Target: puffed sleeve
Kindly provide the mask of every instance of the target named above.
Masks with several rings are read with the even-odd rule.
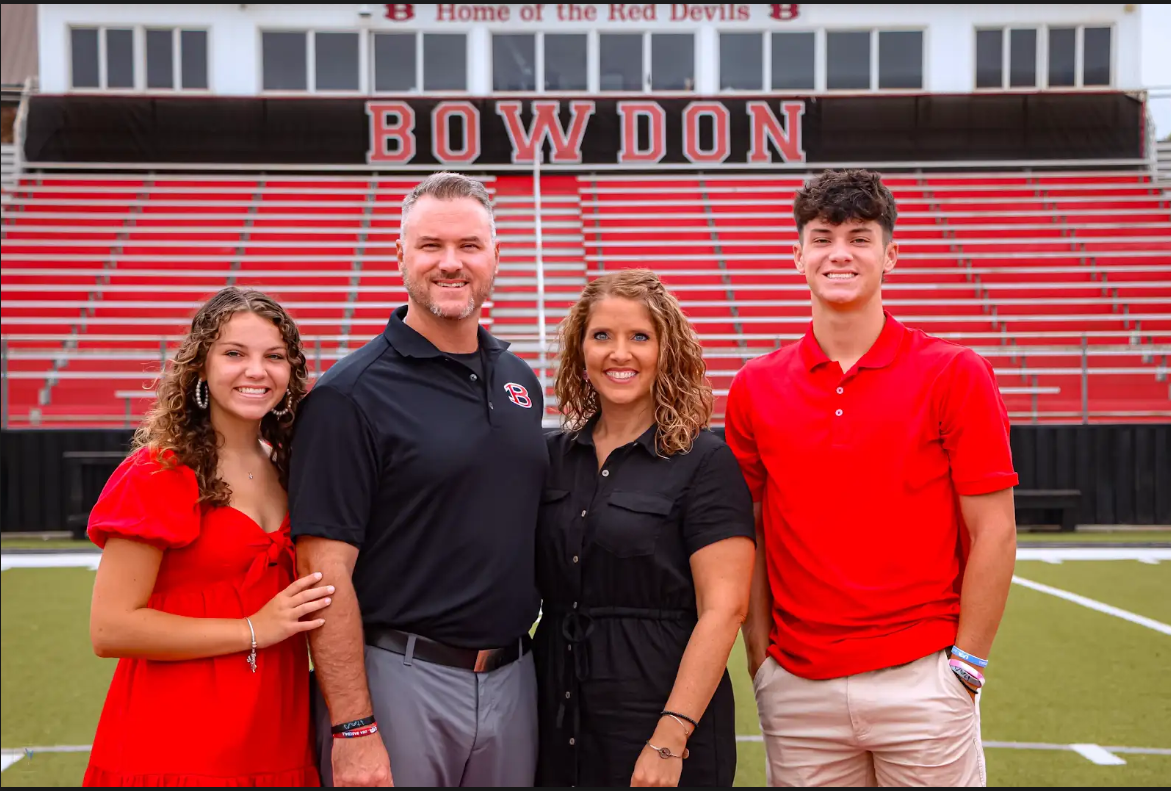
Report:
[[[121,463],[108,480],[89,515],[87,534],[97,546],[103,548],[110,537],[126,538],[141,541],[165,550],[180,548],[189,544],[198,537],[200,530],[200,515],[198,483],[194,473],[189,467],[177,464],[165,470],[148,448],[141,448]]]

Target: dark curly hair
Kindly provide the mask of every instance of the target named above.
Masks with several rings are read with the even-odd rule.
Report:
[[[837,226],[849,221],[877,221],[884,231],[884,241],[890,243],[897,215],[895,200],[877,172],[861,169],[842,170],[828,170],[806,183],[796,194],[793,208],[799,239],[807,223],[819,218]]]
[[[210,421],[210,410],[199,407],[195,400],[195,389],[201,378],[208,352],[226,322],[238,313],[246,311],[271,321],[279,330],[284,341],[291,370],[288,388],[291,395],[291,408],[280,417],[268,412],[261,421],[261,438],[271,446],[271,459],[282,485],[287,488],[289,449],[296,408],[308,389],[308,371],[298,328],[285,309],[272,298],[259,291],[228,287],[218,292],[202,306],[193,318],[190,329],[159,380],[155,402],[134,435],[133,449],[148,447],[165,468],[181,464],[193,469],[199,485],[200,502],[212,506],[227,506],[232,492],[218,474],[218,436]]]
[[[646,306],[652,318],[659,343],[657,373],[652,391],[655,403],[656,445],[665,456],[689,451],[700,431],[708,426],[713,408],[713,391],[707,378],[702,348],[696,334],[676,299],[664,286],[654,272],[648,269],[628,269],[601,276],[586,285],[577,303],[573,306],[559,328],[559,364],[555,387],[560,412],[567,418],[567,430],[579,431],[599,409],[597,391],[582,375],[585,365],[583,344],[592,305],[607,297],[620,297],[636,301]]]

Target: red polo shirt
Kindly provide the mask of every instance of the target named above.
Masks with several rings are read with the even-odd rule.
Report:
[[[970,349],[906,328],[887,313],[884,328],[875,344],[848,374],[824,355],[810,328],[801,341],[749,362],[734,379],[727,402],[726,434],[756,501],[761,503],[768,578],[774,605],[769,653],[790,673],[813,680],[840,677],[905,663],[952,645],[956,637],[963,566],[968,545],[957,495],[980,495],[1017,485],[1011,459],[1007,413],[990,364]]]

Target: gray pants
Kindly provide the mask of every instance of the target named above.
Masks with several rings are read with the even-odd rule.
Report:
[[[531,651],[516,661],[488,673],[452,668],[366,646],[365,657],[368,685],[379,731],[388,752],[394,785],[407,787],[498,786],[533,786],[537,754],[537,691],[533,656]],[[316,686],[313,699],[322,786],[333,786],[331,755],[333,742],[329,712]]]

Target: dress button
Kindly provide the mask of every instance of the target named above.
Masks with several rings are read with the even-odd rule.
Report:
[[[573,601],[572,608],[576,610],[578,606],[578,603]]]
[[[575,744],[575,740],[572,736],[569,740],[569,745],[573,746]]]
[[[571,697],[571,693],[570,691],[566,691],[565,693],[565,697],[566,699],[570,699]]]
[[[470,375],[470,378],[472,381],[476,381],[478,377],[477,376],[477,375],[473,373],[473,374]]]
[[[603,477],[608,477],[609,473],[609,471],[607,470],[603,470],[601,474],[602,474]]]
[[[579,556],[575,554],[572,558],[572,562],[575,564],[579,562]]]
[[[842,409],[838,409],[834,412],[836,416],[842,416],[843,412],[843,410]]]
[[[488,404],[490,408],[490,409],[494,409],[494,404],[491,402]]]
[[[583,510],[581,513],[582,518],[586,517],[587,513],[587,510]]]
[[[844,388],[839,386],[836,390],[837,394],[843,394],[844,392]]]

